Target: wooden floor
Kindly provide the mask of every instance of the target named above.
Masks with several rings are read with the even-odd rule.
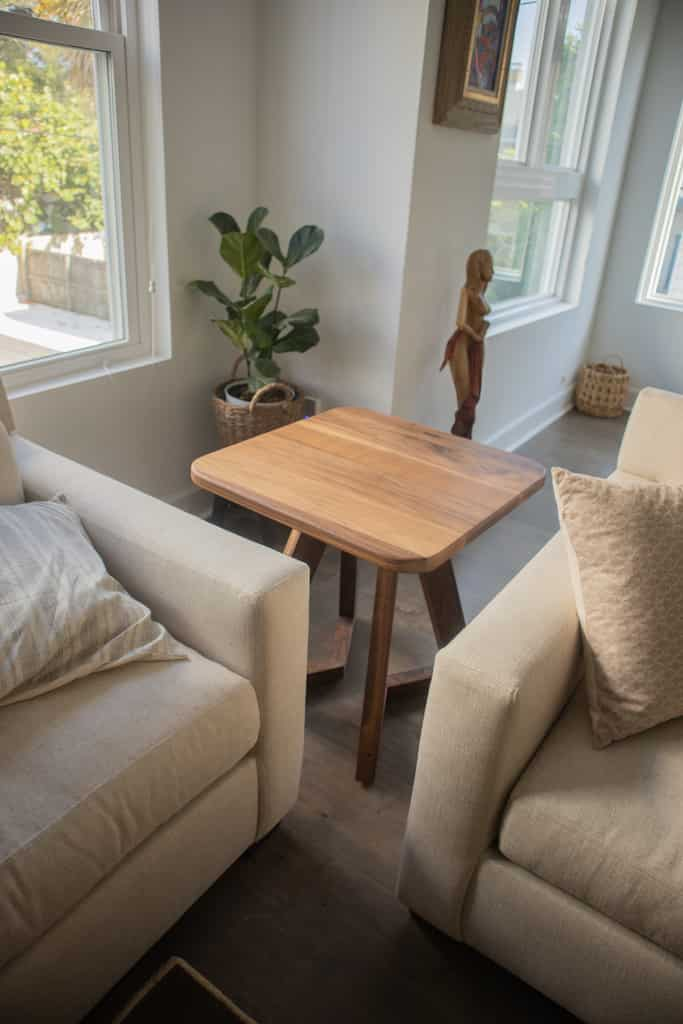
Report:
[[[552,1024],[575,1019],[476,952],[450,941],[410,916],[394,897],[398,860],[410,796],[425,695],[395,695],[389,703],[375,787],[365,791],[353,778],[372,602],[373,572],[363,565],[359,581],[359,616],[345,680],[308,693],[305,763],[299,802],[280,827],[227,871],[87,1018],[89,1024],[105,1024],[162,962],[172,955],[184,957],[261,1024],[462,1024],[541,1021]],[[455,562],[466,618],[475,616],[556,531],[557,521],[552,490],[548,481],[544,489],[467,548]],[[561,465],[574,470],[602,476],[613,470],[625,420],[592,420],[570,412],[519,450],[548,466]],[[403,577],[399,588],[391,671],[398,671],[433,657],[435,645],[417,577]],[[336,555],[328,552],[315,579],[312,605],[315,627],[336,614]],[[274,545],[283,542],[281,529],[237,510],[226,525],[239,532]]]

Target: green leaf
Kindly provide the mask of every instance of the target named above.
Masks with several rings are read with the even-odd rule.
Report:
[[[280,288],[287,288],[296,284],[295,280],[287,276],[273,274],[268,269],[261,265],[260,269],[264,277],[265,277]]]
[[[231,301],[212,281],[200,280],[195,280],[188,283],[188,287],[194,288],[198,290],[203,294],[213,298],[224,306],[230,306]]]
[[[261,244],[255,235],[246,233],[232,232],[223,235],[220,247],[220,252],[222,257],[243,281],[247,279],[259,270],[259,264],[264,251]]]
[[[243,283],[242,291],[245,298],[250,301],[253,299],[254,295],[263,279],[263,274],[259,272],[248,276]]]
[[[236,232],[240,232],[240,228],[238,223],[232,215],[224,212],[216,212],[209,219],[211,223],[215,226],[221,235]]]
[[[253,361],[254,368],[261,377],[266,381],[278,379],[280,372],[280,368],[274,360],[266,357],[260,357]]]
[[[296,264],[319,249],[324,239],[324,232],[320,228],[313,225],[307,225],[298,229],[292,236],[289,243],[285,264],[286,269]]]
[[[287,319],[290,324],[294,325],[313,326],[319,323],[319,315],[318,310],[311,308],[305,308],[294,313],[287,315]]]
[[[285,261],[277,235],[270,229],[261,227],[257,232],[257,236],[265,249],[270,255],[284,265]]]
[[[246,231],[249,233],[255,234],[267,216],[269,212],[267,208],[260,206],[253,210],[248,219]]]
[[[261,318],[260,323],[265,329],[273,333],[287,318],[283,312],[279,310],[272,310],[267,313]]]
[[[243,310],[245,318],[252,321],[258,320],[265,311],[273,296],[273,289],[271,286],[263,295],[246,305]]]
[[[246,346],[244,340],[244,330],[240,322],[235,320],[216,320],[212,321],[218,326],[222,333],[228,337],[239,349],[244,350]]]
[[[319,335],[316,329],[311,326],[297,326],[288,333],[279,339],[273,346],[273,351],[278,353],[295,352],[305,352],[319,343]]]
[[[272,351],[273,341],[271,334],[267,331],[257,322],[246,320],[244,324],[245,332],[255,348],[261,350]]]

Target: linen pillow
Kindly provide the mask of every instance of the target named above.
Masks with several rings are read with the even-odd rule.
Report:
[[[595,745],[599,748],[683,714],[683,488],[642,482],[628,485],[552,469],[552,476],[561,524],[566,541],[577,606],[584,639],[585,679]]]
[[[58,500],[0,507],[0,706],[21,701],[55,689],[84,676],[136,660],[174,660],[187,658],[185,650],[151,616],[150,610],[129,595],[106,570],[73,509]]]
[[[24,499],[23,486],[15,458],[11,440],[4,425],[0,420],[0,505],[12,505],[22,503]]]

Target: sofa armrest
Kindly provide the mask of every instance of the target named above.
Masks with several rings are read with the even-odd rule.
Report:
[[[574,689],[578,676],[579,628],[562,536],[557,535],[459,636],[437,655],[425,714],[399,879],[399,898],[415,912],[455,938],[461,938],[461,915],[470,879],[484,852],[494,843],[505,802],[515,782],[553,724]]]
[[[14,435],[13,441],[27,499],[48,499],[61,492],[78,513],[109,571],[163,623],[177,639],[250,680],[256,692],[262,718],[256,754],[259,767],[259,836],[274,826],[294,803],[298,790],[302,758],[308,635],[308,569],[304,564],[222,529]]]

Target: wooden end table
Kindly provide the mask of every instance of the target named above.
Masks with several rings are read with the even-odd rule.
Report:
[[[387,693],[389,688],[429,682],[430,667],[387,677],[398,573],[418,573],[439,648],[448,643],[465,624],[450,557],[544,485],[545,469],[533,461],[404,420],[357,408],[337,408],[198,458],[192,465],[191,479],[199,487],[288,526],[292,529],[284,552],[309,564],[312,577],[328,544],[341,551],[339,617],[329,658],[309,663],[309,680],[333,679],[343,675],[351,639],[355,607],[357,557],[377,565],[377,579],[356,776],[366,786],[374,781]]]

